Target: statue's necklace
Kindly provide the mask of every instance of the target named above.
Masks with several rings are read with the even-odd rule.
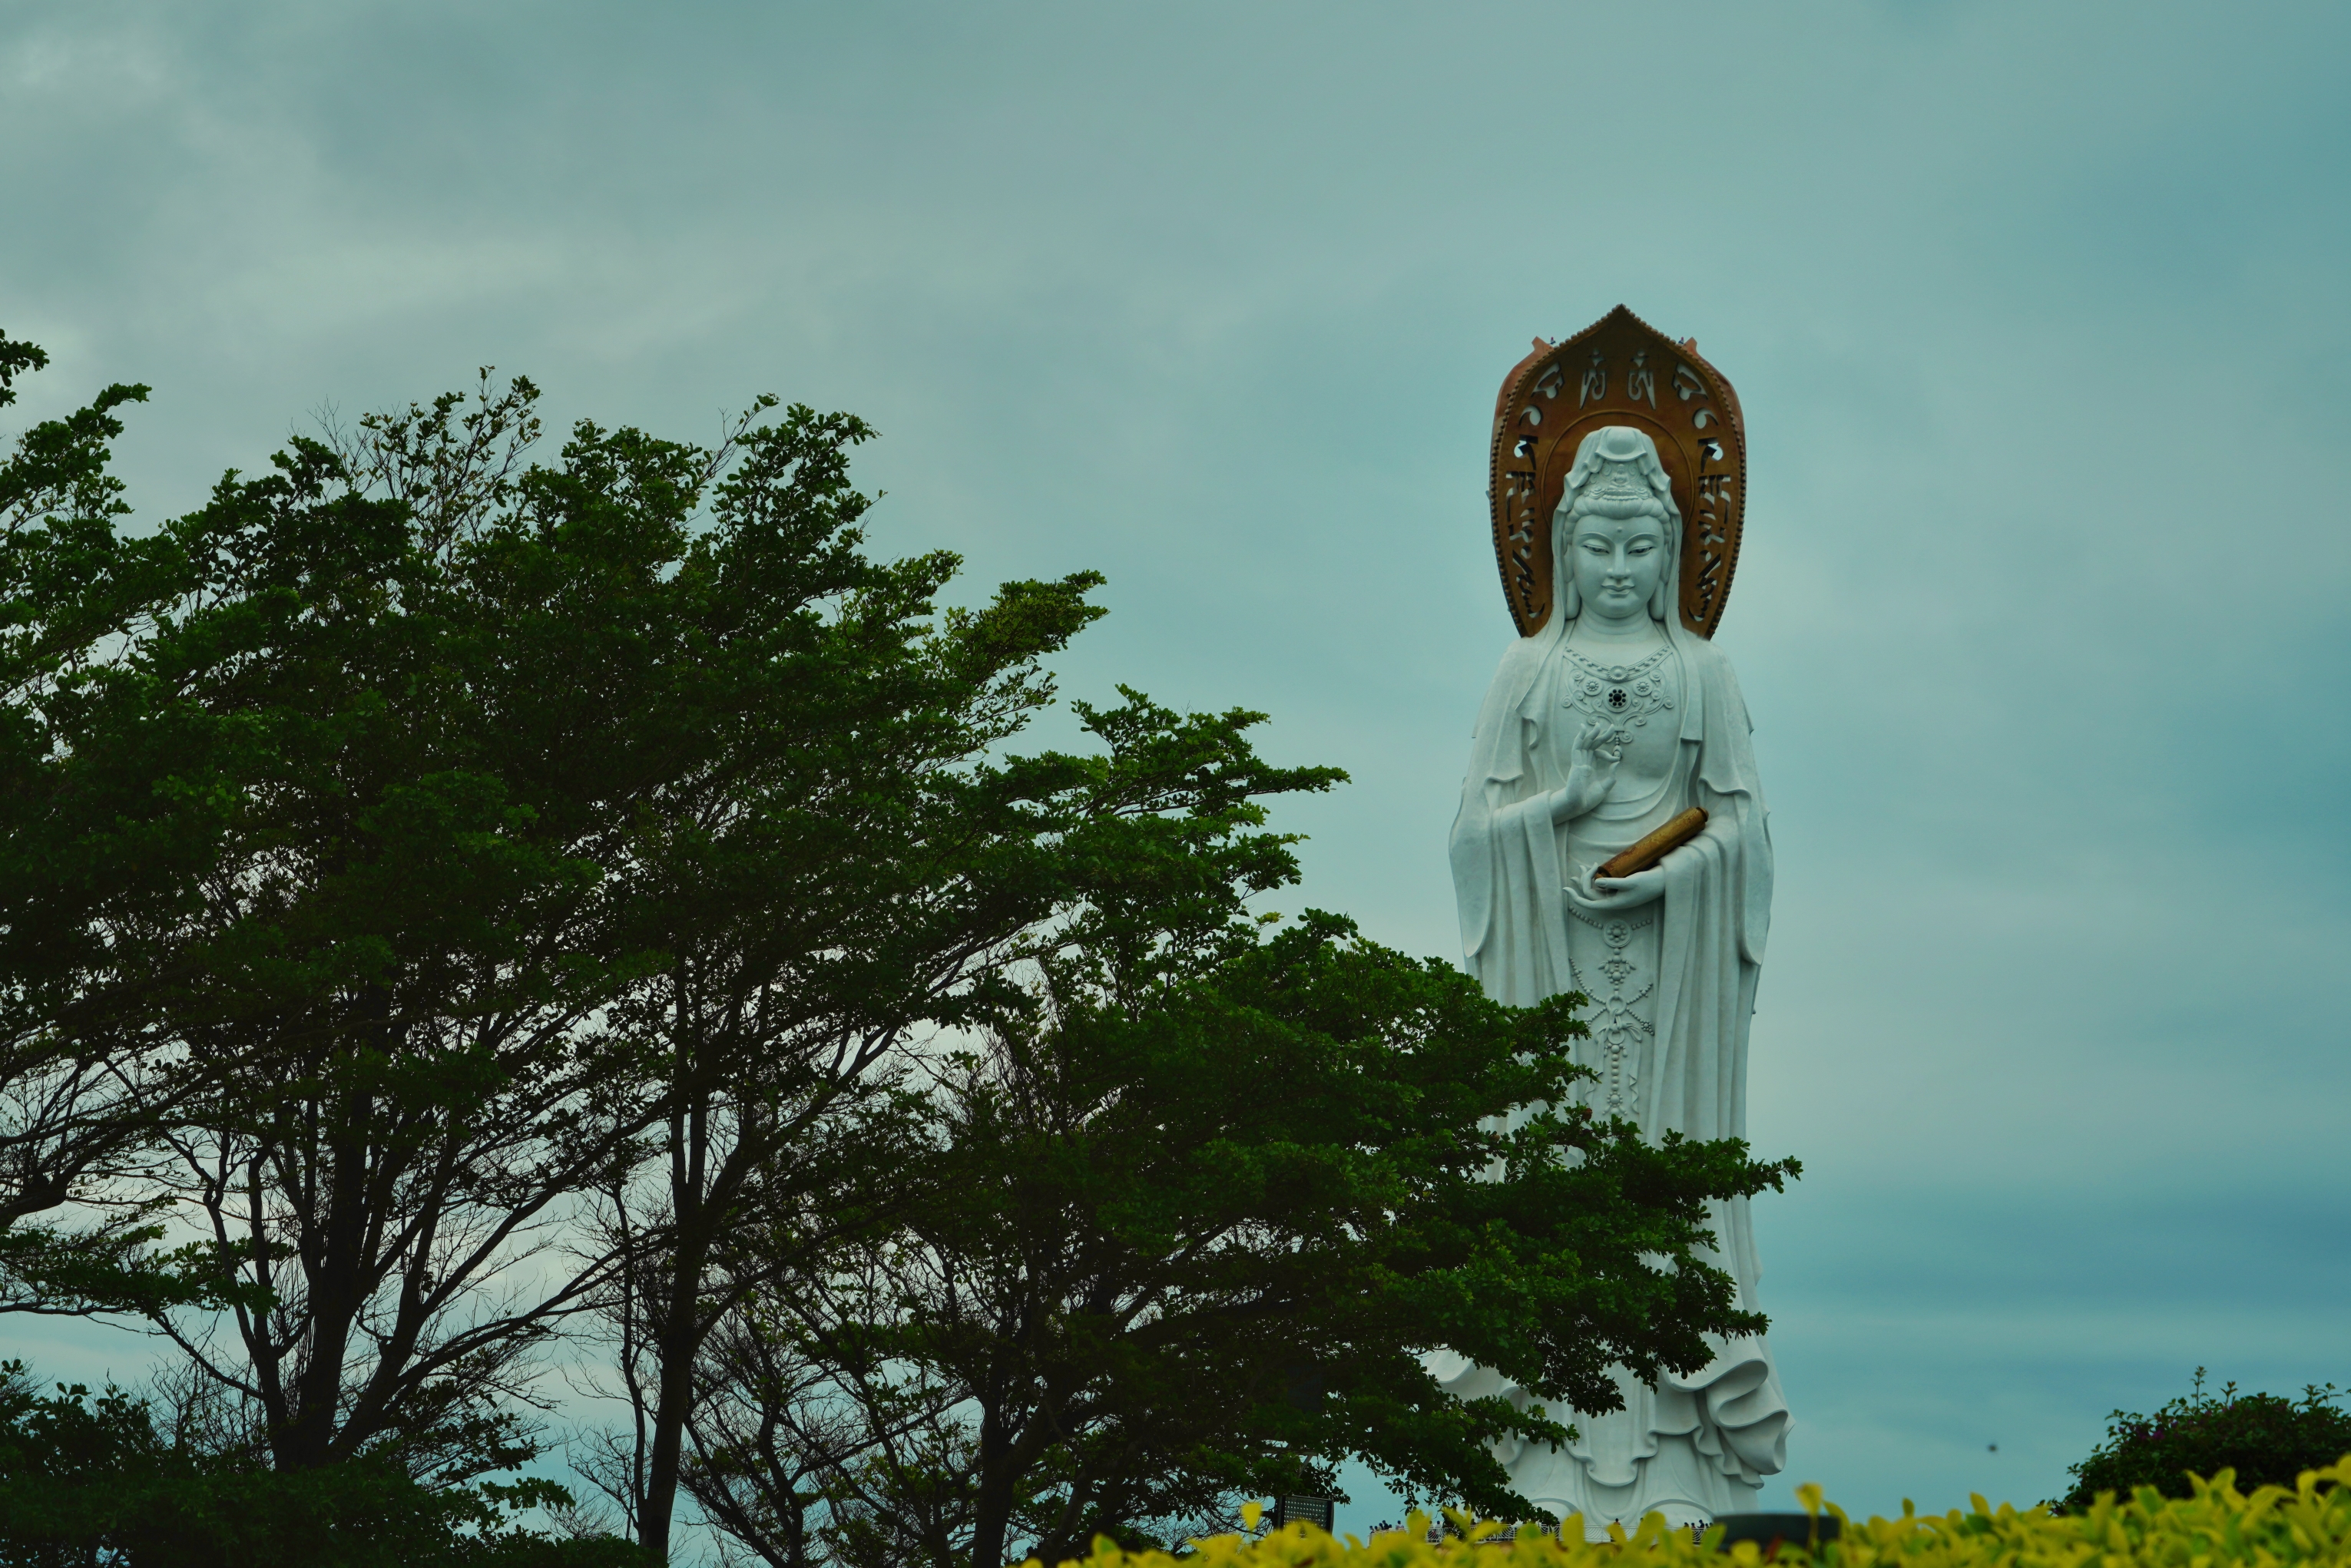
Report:
[[[1614,726],[1645,727],[1652,715],[1674,708],[1662,664],[1672,650],[1668,643],[1656,649],[1646,657],[1630,664],[1601,664],[1563,644],[1562,650],[1570,664],[1571,690],[1564,705]],[[1621,744],[1630,738],[1618,730],[1609,737],[1611,743]]]

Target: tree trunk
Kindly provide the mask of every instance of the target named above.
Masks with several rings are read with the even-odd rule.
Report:
[[[1000,1568],[1004,1559],[1014,1480],[1019,1471],[1011,1462],[1010,1445],[1004,1433],[1000,1409],[991,1401],[982,1411],[978,1460],[979,1482],[970,1559],[973,1568]]]
[[[271,1414],[280,1425],[272,1445],[277,1468],[284,1471],[324,1467],[331,1460],[350,1335],[365,1298],[361,1253],[366,1231],[366,1149],[358,1139],[346,1135],[332,1142],[327,1208],[316,1253],[304,1260],[309,1352],[294,1384],[291,1411]]]
[[[695,1332],[692,1291],[673,1291],[673,1307],[680,1310],[677,1319],[653,1338],[657,1375],[652,1439],[640,1527],[640,1544],[658,1561],[667,1562],[673,1517],[680,1482],[684,1427],[691,1406]],[[682,1304],[676,1299],[681,1293],[687,1297]]]
[[[697,1171],[692,1183],[673,1184],[674,1249],[668,1260],[665,1295],[651,1322],[647,1337],[655,1364],[655,1390],[652,1417],[652,1436],[639,1529],[640,1543],[659,1561],[666,1562],[682,1464],[684,1428],[691,1407],[693,1359],[699,1343],[697,1301],[708,1250]]]

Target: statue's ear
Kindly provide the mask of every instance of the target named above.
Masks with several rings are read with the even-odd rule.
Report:
[[[1648,612],[1652,620],[1663,622],[1667,617],[1668,602],[1668,585],[1661,573],[1659,583],[1654,591],[1648,605]]]
[[[1564,620],[1573,621],[1580,614],[1580,595],[1572,573],[1564,586],[1561,600],[1561,612]]]

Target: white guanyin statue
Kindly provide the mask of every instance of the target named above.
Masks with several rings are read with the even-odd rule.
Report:
[[[1747,1045],[1772,893],[1772,854],[1743,700],[1729,662],[1674,613],[1684,526],[1651,436],[1628,425],[1605,425],[1581,440],[1551,528],[1557,612],[1505,653],[1481,707],[1449,850],[1467,963],[1491,998],[1519,1006],[1573,989],[1592,998],[1577,1058],[1598,1074],[1576,1089],[1599,1115],[1628,1118],[1652,1140],[1671,1130],[1698,1140],[1744,1135]],[[1699,1372],[1644,1386],[1619,1368],[1622,1411],[1562,1416],[1580,1436],[1561,1448],[1519,1444],[1499,1454],[1521,1496],[1562,1518],[1580,1513],[1593,1538],[1656,1511],[1678,1526],[1754,1509],[1761,1480],[1782,1469],[1790,1416],[1769,1351],[1761,1337],[1715,1341],[1716,1357]],[[1623,879],[1594,878],[1593,868],[1694,804],[1708,815],[1705,831],[1654,868]],[[1746,1199],[1714,1205],[1719,1262],[1737,1280],[1740,1308],[1754,1309],[1760,1271]],[[1446,1354],[1431,1368],[1456,1393],[1530,1398],[1492,1371]]]

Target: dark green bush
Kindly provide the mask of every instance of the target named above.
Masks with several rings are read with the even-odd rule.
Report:
[[[646,1560],[633,1545],[618,1540],[560,1541],[513,1530],[506,1516],[513,1507],[562,1500],[561,1489],[539,1480],[511,1488],[428,1488],[390,1464],[362,1459],[308,1471],[274,1472],[246,1456],[200,1453],[171,1442],[156,1430],[146,1404],[112,1387],[95,1396],[79,1385],[41,1396],[20,1363],[0,1364],[0,1564],[9,1568],[642,1568]]]
[[[2113,1411],[2105,1442],[2071,1469],[2077,1482],[2060,1503],[2067,1511],[2087,1508],[2100,1491],[2128,1496],[2137,1486],[2151,1486],[2168,1498],[2192,1496],[2189,1474],[2210,1478],[2223,1469],[2235,1470],[2237,1487],[2247,1493],[2262,1484],[2294,1488],[2299,1473],[2333,1465],[2351,1452],[2351,1415],[2338,1406],[2340,1396],[2332,1385],[2306,1387],[2300,1401],[2263,1393],[2240,1395],[2233,1381],[2213,1396],[2204,1393],[2204,1369],[2198,1368],[2191,1392],[2148,1415]]]

